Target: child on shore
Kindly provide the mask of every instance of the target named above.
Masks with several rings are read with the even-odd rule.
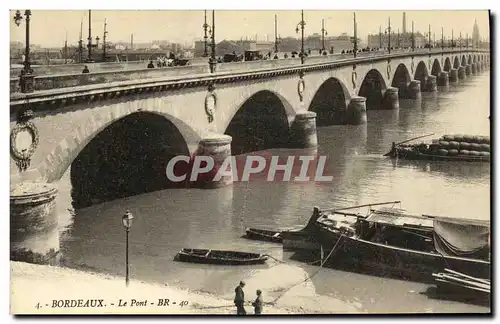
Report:
[[[261,289],[256,291],[257,297],[253,303],[252,302],[252,306],[254,306],[254,311],[255,315],[262,314],[262,311],[263,301]]]

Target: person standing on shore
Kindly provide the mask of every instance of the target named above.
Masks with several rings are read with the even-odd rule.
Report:
[[[257,297],[253,303],[252,304],[254,307],[254,311],[255,315],[259,315],[263,313],[262,312],[263,301],[261,289],[256,291]]]
[[[235,289],[235,293],[234,304],[236,305],[237,309],[237,315],[246,315],[246,311],[244,307],[244,293],[243,289],[245,285],[245,281],[240,281],[240,283]]]

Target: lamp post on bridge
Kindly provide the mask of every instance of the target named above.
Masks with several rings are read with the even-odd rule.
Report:
[[[322,30],[321,28],[322,36],[322,54],[324,50],[325,52],[325,35],[328,35],[327,31],[325,30],[324,23],[324,19],[322,19]]]
[[[300,25],[301,33],[301,52],[300,56],[301,60],[301,64],[304,64],[305,60],[304,41],[304,28],[306,24],[306,23],[304,20],[304,13],[302,9],[301,12],[301,21],[297,24],[296,29],[296,33],[300,32],[299,31],[299,27]]]
[[[414,21],[412,21],[412,29],[411,42],[411,46],[413,53],[415,50],[415,42],[414,27]]]
[[[454,40],[454,32],[452,28],[451,44],[452,49],[453,51],[455,47]]]
[[[428,36],[428,41],[429,51],[433,50],[432,49],[431,42],[431,26],[429,23]]]
[[[444,29],[442,26],[442,33],[441,46],[443,52],[444,50]]]
[[[107,21],[105,18],[104,25],[103,42],[103,62],[105,62],[107,61],[106,52],[106,39],[108,32],[106,26],[107,28]]]
[[[208,57],[208,39],[207,32],[210,26],[207,23],[207,10],[204,10],[204,24],[202,25],[204,32],[204,52],[203,57]]]
[[[30,64],[30,22],[31,10],[25,10],[24,14],[26,22],[25,56],[23,64],[24,66],[23,70],[21,70],[20,79],[19,84],[20,82],[21,93],[30,93],[34,91],[34,74]],[[19,26],[23,18],[21,12],[22,11],[17,10],[14,19],[15,25]]]
[[[354,28],[353,51],[354,58],[358,57],[357,56],[358,45],[357,42],[357,26],[356,15],[354,11],[353,15],[354,19]]]
[[[281,43],[281,38],[278,34],[277,13],[276,15],[275,13],[275,53],[279,53],[277,52],[279,51],[278,44]]]
[[[214,73],[216,68],[217,61],[216,60],[216,55],[215,34],[215,10],[212,10],[212,25],[210,29],[209,27],[209,33],[211,36],[211,55],[209,59],[209,64],[211,73]]]
[[[389,55],[391,52],[391,27],[390,16],[388,19],[388,26],[385,30],[384,32],[387,36],[388,34],[388,49]]]
[[[126,286],[130,285],[129,284],[129,234],[132,224],[134,217],[131,212],[127,210],[125,214],[122,217],[122,223],[126,231],[126,261]]]
[[[459,52],[463,51],[462,50],[462,44],[461,31],[459,34]]]
[[[379,49],[382,49],[382,35],[381,26],[379,26]]]
[[[400,31],[398,27],[397,32],[397,44],[399,50],[400,47]]]

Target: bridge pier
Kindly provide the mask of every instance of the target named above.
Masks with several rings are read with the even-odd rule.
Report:
[[[317,147],[318,143],[317,136],[316,124],[316,120],[317,114],[311,111],[306,111],[297,113],[294,121],[291,128],[291,136],[290,143],[291,147],[296,148],[312,148]]]
[[[476,74],[477,72],[477,62],[476,64],[475,62],[471,64],[471,72],[472,74]]]
[[[436,83],[437,77],[433,75],[429,75],[427,78],[425,88],[427,92],[433,92],[437,91],[437,81]]]
[[[39,264],[46,264],[55,265],[58,259],[59,245],[59,237],[57,213],[55,208],[56,204],[55,199],[57,195],[57,189],[52,184],[42,183],[23,182],[10,188],[10,260]]]
[[[382,104],[382,109],[398,109],[399,107],[399,89],[394,87],[388,87],[385,92],[383,97]]]
[[[213,135],[202,138],[199,143],[198,147],[191,160],[191,167],[192,167],[195,157],[198,156],[211,157],[214,161],[214,166],[210,172],[198,174],[195,181],[190,183],[192,187],[208,189],[214,189],[230,185],[233,183],[233,172],[228,172],[219,179],[214,179],[218,171],[227,157],[231,156],[231,145],[232,137],[227,135],[217,134],[213,134]],[[188,180],[190,175],[188,173]],[[192,168],[191,173],[193,172]]]
[[[439,73],[437,80],[437,85],[440,86],[448,86],[449,84],[449,79],[448,72],[444,71],[443,71]]]
[[[366,108],[366,98],[358,96],[353,96],[350,101],[346,110],[346,124],[351,125],[358,125],[367,123]]]
[[[409,85],[407,90],[408,94],[408,99],[420,99],[421,97],[421,84],[419,80],[412,80]]]
[[[464,80],[466,77],[465,71],[465,67],[464,66],[460,66],[458,69],[458,77],[460,80]]]
[[[467,76],[470,76],[472,72],[471,69],[471,65],[469,64],[468,63],[465,67],[465,72]]]
[[[451,69],[449,75],[449,81],[452,82],[457,82],[458,80],[458,70],[456,69]]]

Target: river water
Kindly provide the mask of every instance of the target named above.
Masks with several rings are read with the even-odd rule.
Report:
[[[409,163],[395,163],[381,156],[389,150],[391,142],[431,133],[437,134],[433,138],[446,134],[468,134],[489,135],[490,95],[490,73],[482,73],[433,94],[423,93],[422,101],[401,100],[399,111],[368,111],[368,124],[360,126],[331,126],[318,128],[318,154],[328,156],[326,168],[334,181],[318,183],[299,183],[251,181],[216,190],[182,189],[163,190],[108,202],[72,212],[67,211],[71,204],[69,172],[60,180],[57,205],[61,227],[61,248],[64,261],[67,266],[124,276],[124,230],[121,223],[121,217],[127,208],[136,216],[130,235],[130,266],[132,279],[170,284],[189,289],[209,292],[229,297],[239,281],[274,265],[253,267],[232,267],[197,265],[173,262],[174,255],[183,247],[258,251],[269,254],[309,274],[315,271],[317,267],[291,261],[288,252],[283,252],[280,246],[271,243],[252,241],[242,238],[245,226],[277,228],[285,228],[307,222],[313,206],[334,207],[386,201],[402,200],[402,207],[412,212],[456,217],[490,219],[490,166],[473,164]],[[488,308],[469,304],[433,299],[424,294],[429,285],[393,279],[375,277],[325,268],[320,270],[311,283],[314,296],[327,296],[348,304],[355,304],[358,311],[371,312],[485,312]],[[287,156],[290,151],[277,149],[271,152]],[[280,282],[280,275],[263,279]],[[291,281],[300,281],[305,278],[299,276]]]

